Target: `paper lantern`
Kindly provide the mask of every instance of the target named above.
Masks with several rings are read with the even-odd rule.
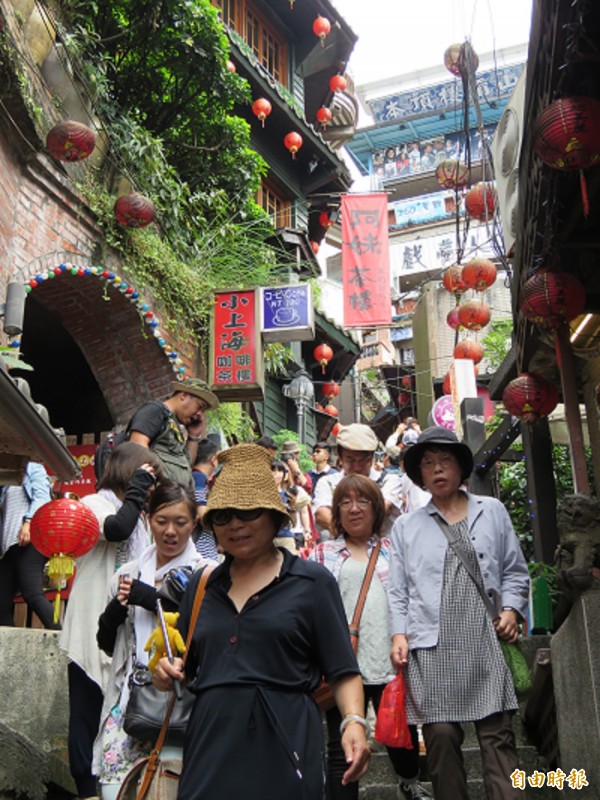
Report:
[[[584,215],[588,216],[589,206],[587,190],[583,170],[600,162],[600,100],[589,97],[559,98],[540,113],[533,127],[533,146],[535,154],[550,168],[562,170],[580,170],[580,176]]]
[[[459,310],[458,305],[450,310],[446,318],[447,324],[454,330],[460,330],[462,327],[459,316]]]
[[[328,229],[334,225],[334,222],[326,211],[322,211],[319,216],[319,223],[323,228]]]
[[[404,391],[399,393],[398,398],[398,402],[401,407],[406,405],[410,403],[411,397],[410,393]]]
[[[321,42],[321,46],[324,46],[324,41],[326,37],[331,31],[331,25],[330,21],[326,18],[322,16],[318,16],[313,23],[313,31],[316,36],[318,36]]]
[[[484,327],[489,323],[491,315],[489,306],[484,302],[472,300],[458,307],[458,314],[461,325],[465,328],[469,330],[477,331]]]
[[[333,357],[334,353],[331,347],[325,343],[321,343],[314,349],[313,354],[318,363],[321,365],[323,374],[325,373],[325,369],[329,362]]]
[[[95,147],[95,136],[93,131],[82,123],[72,120],[65,120],[56,125],[47,133],[46,144],[47,148],[51,155],[59,160],[67,162],[76,162],[87,158],[93,151]]]
[[[339,415],[339,411],[336,406],[333,406],[335,405],[329,403],[329,404],[324,407],[323,409],[324,413],[328,414],[331,416],[338,417]]]
[[[315,255],[318,254],[320,247],[319,243],[316,241],[312,240],[311,239],[310,244],[312,250]]]
[[[317,120],[321,123],[323,129],[326,129],[328,123],[331,122],[332,116],[332,111],[324,105],[317,110],[316,115]]]
[[[98,520],[91,510],[78,500],[63,498],[48,502],[36,511],[31,520],[30,527],[31,542],[36,549],[49,559],[48,566],[48,575],[58,589],[65,588],[68,579],[74,574],[75,559],[83,555],[93,548],[98,541],[100,532]],[[54,621],[58,622],[58,614],[60,607],[60,593],[57,592],[54,609]]]
[[[339,395],[340,391],[340,387],[337,383],[333,382],[329,382],[324,384],[322,388],[324,396],[330,399]]]
[[[453,353],[455,359],[465,359],[472,360],[474,364],[478,364],[482,360],[484,353],[483,347],[480,343],[468,338],[465,338],[455,346]]]
[[[554,384],[532,373],[522,373],[519,377],[510,382],[506,387],[503,393],[503,403],[509,413],[527,423],[533,423],[551,413],[559,402],[558,390]]]
[[[285,147],[289,150],[292,155],[292,158],[296,158],[294,157],[303,144],[303,140],[301,135],[296,132],[291,132],[286,135],[284,139],[284,143]]]
[[[467,287],[479,291],[483,291],[493,285],[496,279],[497,273],[496,267],[490,260],[482,258],[476,258],[471,260],[464,265],[462,271],[462,278]]]
[[[329,82],[330,90],[335,93],[339,91],[340,92],[345,91],[347,83],[345,78],[341,75],[337,74],[332,77]]]
[[[401,384],[404,389],[411,390],[414,385],[414,379],[412,375],[403,375],[401,379]]]
[[[535,324],[548,329],[557,329],[560,325],[569,322],[579,315],[585,306],[586,297],[584,288],[578,279],[569,273],[559,272],[541,271],[528,280],[524,285],[521,291],[520,313]]]
[[[154,204],[147,198],[138,192],[134,192],[117,198],[114,207],[114,214],[118,223],[126,227],[135,228],[145,227],[153,221],[155,214]]]
[[[231,60],[227,60],[226,64],[226,68],[229,72],[233,73],[237,73],[237,69],[235,65]]]
[[[444,53],[444,65],[453,75],[460,77],[463,71],[466,67],[465,44],[456,43],[449,46]],[[471,50],[473,58],[473,67],[476,72],[479,65],[479,60],[477,55]]]
[[[436,168],[436,179],[438,183],[442,188],[456,190],[460,189],[467,185],[469,177],[469,171],[467,166],[458,160],[452,159],[446,159],[438,164]]]
[[[488,182],[480,182],[471,188],[465,196],[465,209],[467,214],[471,217],[479,221],[485,221],[493,216],[496,204],[496,191],[492,184]]]
[[[462,279],[462,268],[459,264],[448,267],[443,273],[442,280],[444,286],[446,290],[457,297],[463,294],[468,288]]]
[[[263,129],[266,117],[271,114],[272,108],[271,103],[265,98],[260,98],[253,102],[252,109],[253,113],[256,115],[261,122]]]
[[[341,429],[341,425],[338,421],[333,427],[331,430],[331,435],[335,436],[336,438]]]

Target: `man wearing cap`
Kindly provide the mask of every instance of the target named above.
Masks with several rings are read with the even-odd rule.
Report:
[[[184,382],[172,382],[172,395],[165,401],[152,400],[139,407],[128,424],[129,440],[154,451],[163,462],[165,477],[193,489],[192,466],[195,460],[198,442],[205,434],[206,424],[204,415],[209,410],[215,409],[219,404],[217,397],[211,392],[204,381],[194,378]]]
[[[341,428],[337,436],[338,455],[342,471],[330,476],[326,476],[319,481],[314,497],[313,508],[317,524],[320,529],[330,530],[332,515],[332,500],[334,489],[343,478],[350,473],[359,474],[370,478],[380,485],[385,502],[386,516],[383,530],[388,531],[401,510],[400,475],[389,475],[384,484],[382,480],[382,473],[373,467],[374,454],[378,447],[377,437],[368,425],[354,423]]]
[[[281,459],[287,466],[295,485],[302,487],[311,496],[313,488],[312,481],[308,473],[302,472],[299,462],[300,449],[299,444],[295,441],[290,440],[283,443],[281,450]]]
[[[326,475],[333,475],[339,471],[330,465],[331,447],[327,442],[320,441],[315,444],[311,457],[316,467],[308,471],[308,475],[312,482],[313,487],[312,496],[314,498],[316,487],[319,480]]]

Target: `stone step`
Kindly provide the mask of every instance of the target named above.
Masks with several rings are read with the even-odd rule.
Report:
[[[359,790],[359,800],[399,800],[398,790],[396,785],[386,784],[375,784],[368,786],[361,782],[361,786]],[[534,796],[536,800],[559,800],[566,795],[554,788],[542,787],[543,788],[529,789],[529,796]],[[468,781],[468,788],[469,800],[488,800],[483,783],[481,779]],[[431,783],[424,782],[424,786],[433,794]],[[524,796],[526,793],[515,789],[516,797]]]

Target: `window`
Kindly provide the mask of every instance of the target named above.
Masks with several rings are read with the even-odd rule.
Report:
[[[291,227],[291,202],[279,193],[271,183],[264,180],[257,196],[257,202],[270,217],[275,228]]]
[[[252,50],[260,63],[273,78],[285,86],[288,84],[287,73],[287,59],[286,40],[254,7],[251,0],[212,0],[213,4],[220,9],[222,19],[224,24],[239,32],[242,37]]]

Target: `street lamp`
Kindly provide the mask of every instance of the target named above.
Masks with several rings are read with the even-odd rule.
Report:
[[[296,374],[289,384],[282,386],[283,395],[294,401],[296,405],[298,421],[297,430],[301,443],[305,443],[305,409],[314,399],[314,387],[309,375],[305,369],[301,368]]]

